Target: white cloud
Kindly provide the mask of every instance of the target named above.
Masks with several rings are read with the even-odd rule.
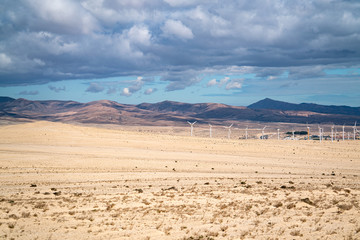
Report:
[[[130,96],[134,93],[137,92],[142,89],[143,86],[145,82],[144,83],[143,77],[139,76],[141,77],[137,77],[137,79],[130,82],[132,83],[131,86],[124,88],[121,95],[126,96]]]
[[[146,89],[144,93],[145,95],[149,95],[155,92],[156,91],[158,90],[155,88],[149,88],[147,89]]]
[[[226,90],[235,89],[241,89],[242,87],[242,86],[244,79],[232,79],[226,86]]]
[[[213,86],[217,84],[217,80],[215,79],[211,79],[209,82],[208,80],[207,87],[209,87]]]
[[[51,31],[59,33],[63,33],[78,34],[80,33],[87,34],[91,33],[99,27],[96,19],[83,8],[77,1],[65,0],[54,0],[50,1],[36,0],[26,0],[40,18],[42,21],[40,25],[38,22],[36,27],[40,27],[47,31]]]
[[[126,96],[131,96],[132,94],[129,89],[130,88],[123,88],[123,90],[121,94],[121,95]]]
[[[129,39],[132,43],[135,43],[143,45],[148,46],[151,44],[151,34],[148,28],[144,26],[133,26],[127,33],[127,35]]]
[[[230,81],[230,77],[225,77],[221,79],[219,83],[219,85],[220,87],[227,83],[228,81],[229,79]]]
[[[182,22],[178,20],[173,20],[171,19],[166,21],[164,27],[163,25],[162,29],[165,35],[170,36],[174,36],[180,38],[184,40],[192,39],[194,36],[190,28],[186,27]]]
[[[0,53],[0,68],[4,68],[8,66],[12,63],[12,61],[10,57],[3,53]]]
[[[277,79],[279,77],[275,76],[268,76],[267,80],[271,80],[269,81]]]
[[[171,6],[173,7],[177,7],[192,6],[197,5],[203,2],[210,1],[208,0],[163,0]]]

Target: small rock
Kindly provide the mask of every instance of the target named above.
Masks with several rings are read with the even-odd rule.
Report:
[[[56,197],[57,196],[61,195],[61,191],[57,191],[53,193]]]
[[[37,185],[35,184],[31,184],[30,187],[37,187]]]
[[[301,199],[301,201],[310,205],[312,206],[316,205],[308,198],[303,198],[305,199]]]

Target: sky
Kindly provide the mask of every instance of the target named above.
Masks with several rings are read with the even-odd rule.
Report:
[[[330,105],[360,106],[360,0],[301,0],[297,1],[275,0],[67,0],[0,0],[0,96],[38,100],[70,100],[85,102],[106,99],[128,104],[153,103],[168,100],[192,103],[213,102],[241,106],[245,106],[265,98],[298,103],[307,102]]]

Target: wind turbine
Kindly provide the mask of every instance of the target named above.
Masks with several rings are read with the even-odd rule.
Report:
[[[331,139],[332,143],[334,139],[333,133],[334,135],[334,124],[331,128]]]
[[[193,125],[198,121],[196,121],[192,123],[188,121],[186,121],[190,124],[191,128],[191,136],[193,136]]]
[[[267,126],[265,126],[262,130],[262,139],[264,139],[264,131]]]
[[[356,130],[357,132],[356,126],[357,122],[355,120],[355,123],[353,127],[353,131],[354,137],[353,135],[355,141],[356,139]]]
[[[228,129],[228,139],[230,139],[231,135],[231,127],[233,126],[233,122],[229,127],[223,127]]]
[[[248,138],[248,125],[245,130],[245,136],[247,140]]]
[[[280,129],[277,129],[278,140],[280,140]]]
[[[344,142],[345,136],[345,123],[342,128],[343,128],[343,138],[342,138]]]
[[[295,131],[294,128],[293,130],[292,128],[292,140],[295,140],[295,133],[294,135]]]
[[[322,130],[320,126],[318,124],[319,134],[319,138],[321,144],[322,138]]]
[[[335,140],[337,140],[337,128],[335,128]]]
[[[307,130],[308,140],[310,140],[310,128],[311,127],[307,126]]]
[[[212,126],[213,125],[209,124],[209,133],[211,139],[212,137]]]

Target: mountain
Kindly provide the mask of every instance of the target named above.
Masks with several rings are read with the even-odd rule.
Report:
[[[279,101],[274,100],[266,98],[248,106],[248,108],[255,109],[269,109],[287,111],[307,111],[319,113],[332,114],[351,115],[356,116],[360,116],[360,107],[338,106],[331,106],[321,105],[310,103],[306,103],[296,104]]]
[[[0,118],[14,120],[28,119],[69,122],[104,124],[143,125],[174,125],[178,123],[186,124],[186,121],[193,121],[197,120],[200,123],[206,123],[223,124],[227,122],[242,121],[278,122],[299,123],[320,123],[351,124],[355,121],[360,121],[360,116],[357,112],[359,108],[354,108],[343,106],[325,106],[313,104],[294,104],[265,99],[247,107],[232,106],[223,104],[211,103],[203,103],[193,104],[169,101],[165,101],[158,103],[144,103],[137,105],[123,104],[107,100],[95,101],[87,103],[81,103],[73,101],[33,101],[21,98],[15,99],[4,97],[0,97]],[[333,114],[333,112],[340,112],[343,114]]]
[[[0,95],[0,103],[10,102],[15,100],[15,99],[8,97],[1,97]]]

